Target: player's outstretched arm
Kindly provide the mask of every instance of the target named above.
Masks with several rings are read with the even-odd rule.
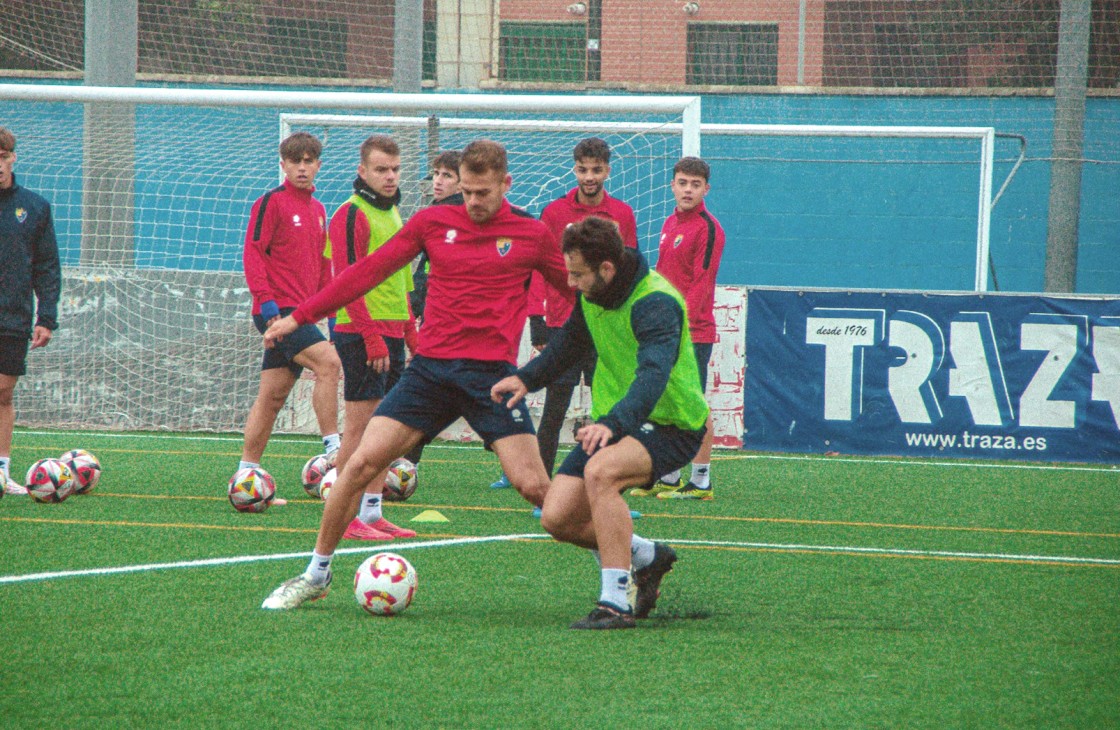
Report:
[[[524,397],[528,393],[528,389],[519,376],[511,375],[504,378],[493,385],[491,389],[491,398],[496,403],[501,403],[506,396],[510,396],[506,402],[507,408],[514,408]]]
[[[282,318],[275,320],[268,328],[264,334],[264,344],[266,348],[272,348],[288,334],[295,331],[299,326],[293,316],[289,315]]]

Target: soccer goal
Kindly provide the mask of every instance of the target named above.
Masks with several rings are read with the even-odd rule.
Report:
[[[64,268],[60,334],[49,347],[32,353],[33,386],[21,389],[17,416],[19,424],[124,429],[239,430],[255,395],[261,344],[249,318],[250,299],[241,270],[243,240],[252,201],[278,183],[277,120],[283,115],[355,114],[383,120],[360,128],[299,121],[300,127],[323,135],[326,149],[316,192],[330,213],[351,194],[360,141],[378,129],[397,135],[405,153],[405,214],[423,202],[428,162],[434,149],[461,148],[468,140],[485,136],[506,144],[515,180],[511,200],[535,213],[571,186],[571,151],[577,139],[594,134],[607,138],[616,149],[611,189],[640,210],[639,221],[656,228],[672,206],[666,183],[676,158],[699,152],[699,97],[582,95],[407,94],[134,88],[0,84],[5,123],[18,136],[18,181],[51,200]],[[316,427],[305,398],[293,397],[277,423],[277,431],[311,432]]]

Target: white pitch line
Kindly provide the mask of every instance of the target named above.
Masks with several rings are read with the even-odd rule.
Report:
[[[885,459],[873,457],[827,457],[823,455],[773,454],[756,454],[733,449],[722,449],[717,452],[716,460],[750,460],[801,461],[873,464],[991,469],[1035,470],[1116,473],[1119,469],[1114,465],[1098,467],[1060,464],[992,464],[978,459],[974,462],[938,461],[932,457],[928,460],[898,459]],[[119,433],[106,431],[77,431],[25,430],[16,433],[40,436],[82,436],[129,439],[216,441],[241,443],[244,438],[240,435],[227,436],[190,434]],[[479,450],[478,443],[462,444],[451,442],[434,442],[425,448],[468,450]],[[319,443],[316,437],[289,439],[291,443]]]
[[[244,563],[269,561],[311,557],[312,552],[282,553],[281,554],[238,556],[187,561],[50,572],[19,575],[0,576],[0,584],[41,581],[62,578],[110,575],[173,569],[220,566]],[[520,534],[461,538],[392,544],[391,551],[401,551],[413,549],[462,545],[464,544],[546,538],[545,534]],[[335,555],[380,552],[379,548],[390,546],[381,544],[336,550]]]
[[[1092,558],[1073,556],[1055,556],[882,548],[851,546],[839,546],[675,539],[662,539],[675,545],[723,547],[768,550],[831,553],[855,553],[871,555],[896,555],[912,557],[939,557],[978,560],[994,560],[1082,565],[1120,566],[1120,559]],[[4,576],[0,576],[0,584],[41,581],[59,578],[97,576],[171,569],[223,566],[244,563],[306,558],[311,556],[310,551],[267,555],[238,556],[187,561]],[[520,534],[459,538],[392,544],[391,551],[401,551],[413,549],[529,539],[550,539],[549,534]],[[339,549],[334,555],[378,552],[380,545]]]
[[[797,551],[859,553],[885,555],[896,555],[926,557],[943,557],[988,560],[1013,560],[1027,562],[1037,562],[1102,565],[1107,566],[1120,566],[1120,559],[1092,558],[1072,556],[1055,556],[991,553],[923,550],[844,546],[784,544],[697,540],[665,540],[674,544],[687,545]]]

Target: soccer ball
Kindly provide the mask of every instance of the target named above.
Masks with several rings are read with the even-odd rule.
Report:
[[[411,603],[417,586],[418,576],[413,566],[402,556],[392,553],[377,553],[366,559],[359,567],[355,575],[354,591],[357,602],[366,611],[375,615],[395,615],[404,611]]]
[[[234,508],[241,512],[250,512],[255,513],[262,512],[269,507],[275,496],[276,487],[273,478],[263,469],[259,467],[239,469],[230,480],[228,488],[228,498]]]
[[[415,465],[405,458],[398,458],[390,466],[386,478],[383,496],[386,501],[399,502],[407,500],[416,490],[418,483],[417,471]]]
[[[74,449],[63,454],[60,458],[71,470],[74,476],[76,484],[74,494],[85,494],[93,490],[99,480],[101,473],[101,466],[99,460],[91,453],[82,449]]]
[[[303,487],[308,495],[316,499],[320,498],[320,486],[323,480],[324,475],[331,469],[330,465],[325,454],[320,454],[309,459],[302,468],[301,477]]]
[[[326,501],[332,488],[337,478],[337,468],[331,467],[323,476],[319,488],[319,495],[322,500]]]
[[[76,484],[73,473],[67,465],[59,459],[47,458],[35,462],[27,472],[25,484],[31,497],[36,501],[42,503],[54,503],[61,502],[68,498],[74,491]]]

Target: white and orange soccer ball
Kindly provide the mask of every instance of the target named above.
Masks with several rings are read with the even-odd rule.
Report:
[[[70,469],[63,461],[53,458],[46,458],[35,462],[29,469],[26,476],[25,484],[31,497],[36,501],[42,503],[56,503],[64,501],[73,493],[76,487],[76,481]]]
[[[274,480],[268,472],[259,467],[241,468],[231,477],[228,487],[228,497],[230,502],[239,512],[261,513],[270,506],[275,496],[276,488]]]
[[[416,490],[418,483],[417,469],[413,463],[403,457],[395,460],[390,466],[386,478],[383,496],[386,501],[399,502],[407,500]]]
[[[411,605],[417,586],[418,578],[415,568],[399,554],[384,552],[372,555],[360,565],[355,575],[354,589],[356,601],[366,611],[375,615],[398,615]]]
[[[303,487],[308,495],[314,498],[321,498],[320,489],[323,478],[332,468],[325,454],[321,454],[313,457],[306,462],[301,471],[301,479]]]
[[[337,468],[331,467],[323,476],[319,488],[319,497],[324,501],[326,501],[332,488],[337,478]]]
[[[93,490],[99,480],[102,469],[99,460],[91,453],[82,449],[73,449],[63,454],[60,458],[70,469],[76,481],[75,494],[85,494]]]

